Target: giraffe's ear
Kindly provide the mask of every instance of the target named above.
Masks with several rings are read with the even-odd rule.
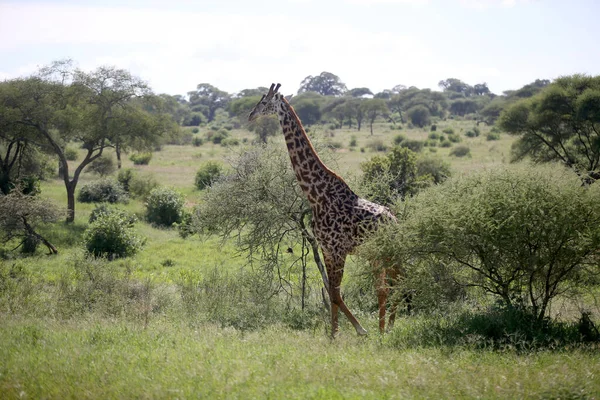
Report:
[[[293,94],[291,94],[287,96],[284,96],[287,101],[289,102],[293,96]]]

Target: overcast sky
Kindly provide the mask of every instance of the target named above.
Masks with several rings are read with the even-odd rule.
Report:
[[[282,83],[282,92],[295,94],[304,77],[327,71],[338,75],[348,88],[367,87],[376,92],[401,84],[436,89],[438,81],[451,77],[473,84],[484,82],[496,93],[520,87],[538,78],[552,78],[575,73],[600,74],[600,1],[524,0],[296,0],[120,1],[116,0],[90,1],[12,1],[0,0],[0,80],[29,74],[54,60],[72,58],[81,69],[89,71],[101,65],[112,65],[127,69],[148,82],[157,93],[184,94],[205,81],[231,93],[276,82]]]

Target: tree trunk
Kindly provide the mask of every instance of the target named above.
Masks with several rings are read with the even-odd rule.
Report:
[[[58,251],[56,247],[42,236],[34,230],[28,222],[25,216],[21,216],[24,226],[26,230],[29,235],[34,237],[41,241],[49,250],[51,255],[52,254],[58,254]]]
[[[120,169],[121,169],[122,165],[121,158],[121,149],[119,144],[118,141],[115,147],[115,151],[117,159],[117,168]]]
[[[77,182],[74,180],[69,182],[66,186],[68,207],[67,208],[67,214],[66,223],[70,223],[74,222],[75,212],[75,188]]]

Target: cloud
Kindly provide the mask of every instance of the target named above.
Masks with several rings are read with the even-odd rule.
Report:
[[[404,65],[397,60],[400,54],[408,53],[416,59],[427,60],[429,56],[423,44],[415,37],[387,32],[367,32],[342,22],[294,19],[285,15],[248,16],[205,12],[188,12],[145,8],[89,7],[66,5],[4,4],[0,18],[0,52],[13,52],[35,47],[46,47],[58,53],[54,59],[72,57],[83,70],[91,70],[100,65],[113,65],[130,70],[149,82],[157,91],[182,92],[193,89],[198,83],[209,82],[228,91],[235,91],[250,87],[267,86],[274,81],[282,82],[286,91],[295,92],[304,76],[318,74],[324,70],[335,73],[350,86],[367,86],[382,89],[393,83],[384,82],[385,75],[415,73],[415,66]],[[364,74],[365,70],[379,71],[382,73]]]
[[[508,8],[513,7],[519,4],[528,3],[532,2],[534,0],[460,0],[460,4],[465,7],[469,8],[480,9],[486,9],[496,7],[501,7]]]

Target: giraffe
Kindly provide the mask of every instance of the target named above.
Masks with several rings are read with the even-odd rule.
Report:
[[[316,152],[303,127],[299,118],[286,98],[278,92],[280,84],[272,84],[269,90],[254,107],[249,116],[249,122],[261,115],[276,114],[282,128],[294,173],[301,189],[308,200],[313,214],[312,225],[313,231],[323,254],[329,283],[328,291],[331,303],[331,326],[332,338],[338,334],[338,310],[342,311],[353,325],[358,335],[366,335],[367,331],[361,325],[343,301],[340,291],[346,257],[364,240],[368,233],[375,231],[381,222],[397,220],[388,208],[361,198],[353,192],[343,179],[325,165]],[[394,277],[383,269],[377,280],[377,288],[379,311],[379,328],[383,334],[385,327],[385,308],[390,286],[385,283],[388,277]],[[396,307],[392,307],[389,324],[393,324]]]

